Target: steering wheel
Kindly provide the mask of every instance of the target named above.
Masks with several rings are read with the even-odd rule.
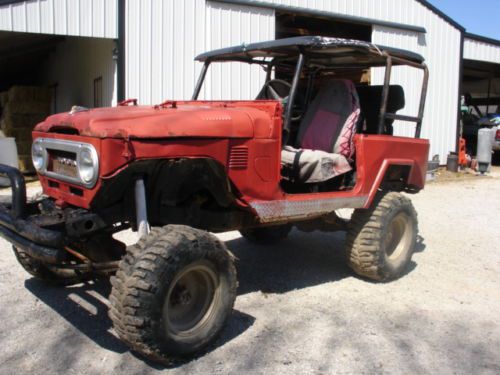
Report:
[[[266,98],[271,99],[278,100],[283,103],[285,107],[288,105],[288,100],[292,85],[288,82],[284,80],[278,79],[271,79],[265,83],[262,89]],[[296,121],[300,120],[303,114],[303,110],[299,105],[295,105],[292,111],[292,115],[291,120]],[[280,96],[279,92],[284,90],[278,90],[279,85],[285,88],[288,94],[284,96]],[[295,103],[298,102],[297,97],[296,98]],[[285,109],[284,113],[287,111]]]

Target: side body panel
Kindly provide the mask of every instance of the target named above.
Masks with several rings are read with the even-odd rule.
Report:
[[[417,190],[424,188],[429,146],[428,140],[380,135],[357,135],[355,138],[357,175],[355,187],[351,190],[302,194],[283,194],[275,196],[272,200],[265,201],[249,196],[244,196],[251,208],[255,210],[259,219],[263,223],[283,222],[290,220],[303,220],[320,216],[341,208],[368,208],[375,196],[384,178],[389,167],[393,165],[408,166],[410,170],[407,185]],[[245,195],[247,190],[241,189]]]

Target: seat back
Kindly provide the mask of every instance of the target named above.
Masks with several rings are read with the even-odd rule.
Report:
[[[300,126],[297,139],[297,146],[302,149],[319,150],[331,153],[341,154],[349,160],[352,156],[354,149],[353,140],[360,111],[359,106],[359,99],[354,84],[349,80],[342,80],[332,80],[323,85],[308,107]]]
[[[378,130],[378,122],[379,118],[383,87],[382,85],[377,85],[373,86],[360,86],[356,87],[357,93],[358,93],[362,116],[366,122],[366,128],[363,133],[372,134],[376,134]],[[389,85],[389,91],[386,112],[391,113],[395,113],[405,107],[405,97],[403,88],[399,85]],[[386,119],[384,133],[393,135],[392,126],[394,120],[390,119]]]

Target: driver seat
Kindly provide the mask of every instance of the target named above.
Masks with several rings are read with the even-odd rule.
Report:
[[[353,139],[356,131],[356,127],[360,114],[359,98],[352,80],[339,79],[330,81],[321,87],[314,99],[309,105],[299,128],[296,147],[284,146],[281,155],[282,175],[293,182],[306,183],[314,183],[323,182],[352,170],[350,162],[354,153]]]

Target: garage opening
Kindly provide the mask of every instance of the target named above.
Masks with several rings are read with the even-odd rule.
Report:
[[[354,39],[371,42],[372,27],[368,25],[358,24],[335,20],[327,18],[314,17],[292,13],[284,13],[276,12],[276,39],[298,36],[311,35],[317,35],[350,39]]]
[[[478,132],[481,127],[491,127],[495,124],[490,120],[500,115],[500,64],[464,59],[463,64],[462,91],[462,104],[461,108],[462,120],[462,137],[465,138],[467,151],[472,155],[476,155],[477,141],[477,136]]]
[[[333,19],[329,17],[320,17],[294,13],[276,12],[276,39],[301,36],[319,36],[334,37],[348,39],[354,39],[364,41],[371,42],[372,30],[371,25],[348,22]],[[339,69],[335,75],[340,78],[349,79],[358,85],[370,85],[371,69],[358,70],[350,69],[341,70]],[[281,75],[277,72],[275,77],[283,79],[292,79],[282,74]]]
[[[89,38],[0,31],[0,127],[5,136],[15,138],[19,159],[20,169],[25,173],[34,171],[31,162],[31,132],[34,126],[51,114],[70,110],[73,105],[88,107],[110,106],[116,103],[116,81],[115,42],[110,39]]]

